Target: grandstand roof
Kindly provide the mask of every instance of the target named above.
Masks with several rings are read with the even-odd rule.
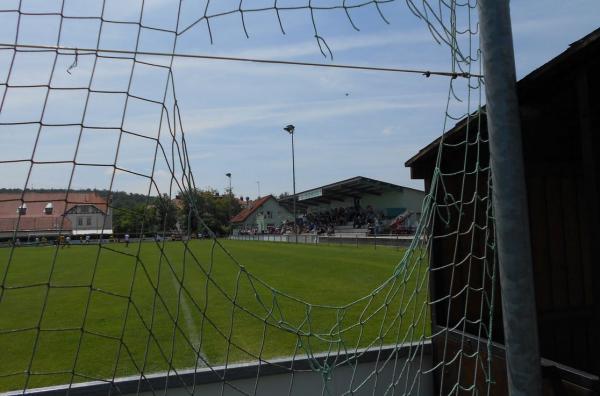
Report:
[[[246,208],[230,219],[231,223],[242,223],[253,213],[260,207],[270,199],[274,198],[271,194],[266,196],[258,199],[250,203],[250,205]]]
[[[367,194],[375,195],[379,195],[389,191],[404,191],[405,189],[423,192],[420,190],[411,188],[373,179],[361,176],[357,176],[351,178],[308,190],[296,194],[297,199],[296,203],[297,207],[301,209],[322,204],[327,204],[337,201],[342,202],[344,198],[353,197],[360,197]],[[293,195],[279,199],[280,204],[290,210],[293,205]]]

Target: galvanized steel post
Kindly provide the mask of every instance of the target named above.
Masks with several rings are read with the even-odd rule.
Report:
[[[487,116],[493,188],[493,199],[496,228],[506,352],[508,384],[510,395],[523,395],[532,396],[541,395],[541,375],[535,300],[526,190],[519,111],[516,88],[516,76],[509,6],[509,0],[479,0],[480,40],[483,53]]]

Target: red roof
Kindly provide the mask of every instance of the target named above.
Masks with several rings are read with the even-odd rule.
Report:
[[[68,218],[60,216],[48,215],[37,215],[34,216],[8,217],[0,218],[0,232],[14,231],[16,228],[20,231],[38,231],[63,230],[67,231],[72,229],[72,223]]]
[[[22,197],[22,193],[0,193],[0,231],[13,230],[17,227],[17,220],[19,230],[41,230],[60,229],[67,230],[72,228],[70,221],[62,216],[74,206],[81,205],[93,205],[104,212],[107,211],[108,202],[97,193],[93,192],[26,192]],[[19,216],[18,209],[22,204],[26,205],[27,209],[25,214]],[[52,214],[45,214],[44,208],[50,203],[53,207]]]
[[[252,202],[250,206],[238,213],[236,216],[232,217],[230,221],[233,223],[242,223],[253,213],[260,207],[270,199],[274,198],[271,194],[267,196],[263,197]]]

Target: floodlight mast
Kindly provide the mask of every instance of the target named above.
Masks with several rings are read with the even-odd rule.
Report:
[[[295,165],[294,142],[294,133],[295,129],[294,125],[290,124],[283,128],[283,129],[291,135],[292,155],[292,165],[293,187],[293,226],[295,237],[295,243],[298,244],[298,234],[296,212],[296,195],[295,172]]]
[[[231,236],[232,230],[231,218],[232,214],[232,202],[233,198],[232,193],[232,179],[231,181],[232,174],[229,172],[224,175],[229,179],[229,203],[228,207],[229,227],[229,232]]]

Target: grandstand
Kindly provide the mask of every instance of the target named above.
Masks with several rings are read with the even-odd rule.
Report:
[[[279,200],[279,204],[291,210],[295,198],[299,214],[297,221],[301,227],[302,232],[334,235],[338,237],[361,237],[377,234],[402,233],[409,234],[414,232],[420,218],[422,203],[425,195],[423,191],[361,176],[351,178],[318,187],[298,193],[294,196],[288,196]]]

